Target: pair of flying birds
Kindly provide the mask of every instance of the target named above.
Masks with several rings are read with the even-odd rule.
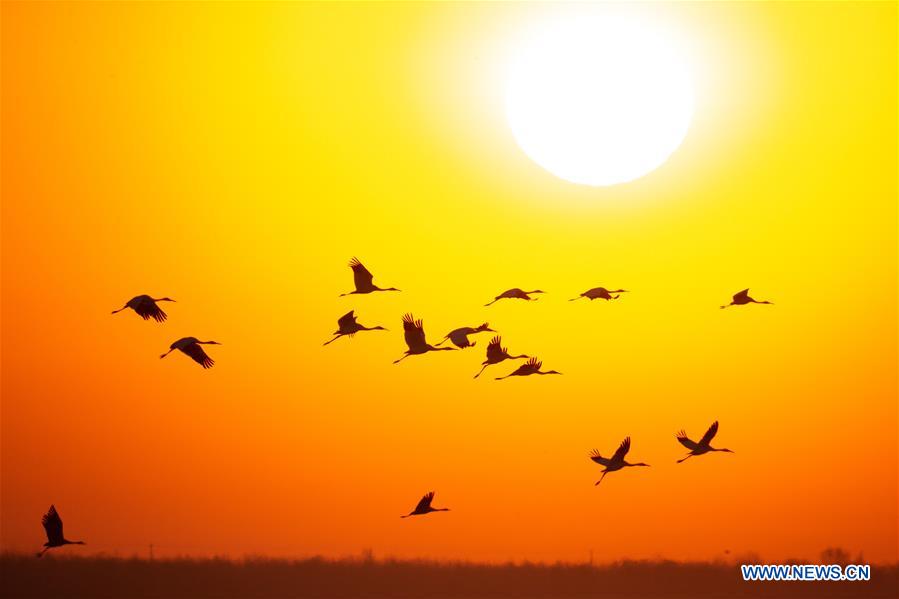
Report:
[[[176,301],[168,297],[154,298],[148,295],[138,295],[129,300],[122,308],[111,312],[114,314],[130,308],[145,320],[153,319],[157,322],[162,323],[167,319],[167,314],[158,306],[157,302],[172,302]],[[168,351],[159,357],[164,358],[173,351],[178,350],[191,358],[205,369],[212,367],[215,363],[206,353],[200,345],[221,345],[216,341],[202,341],[194,337],[184,337],[172,343]]]
[[[616,471],[626,467],[645,467],[650,465],[645,463],[629,463],[624,459],[631,447],[631,437],[626,437],[615,452],[610,458],[603,457],[601,453],[595,449],[590,453],[590,459],[603,467],[601,479],[594,484],[599,485],[607,473]],[[692,457],[701,455],[711,452],[726,452],[733,453],[731,449],[711,447],[711,442],[717,433],[719,424],[716,420],[698,442],[691,440],[683,429],[676,434],[677,441],[689,450],[687,456],[676,462],[680,463]]]

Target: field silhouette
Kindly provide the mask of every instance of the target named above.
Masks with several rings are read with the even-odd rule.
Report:
[[[329,560],[318,558],[299,560],[247,558],[241,560],[184,558],[148,560],[138,558],[51,556],[38,560],[33,555],[7,553],[0,556],[0,596],[14,598],[46,598],[53,597],[105,599],[184,598],[198,599],[327,598],[443,598],[464,599],[511,598],[520,599],[592,597],[657,599],[665,597],[704,598],[804,598],[891,598],[899,595],[899,565],[872,565],[870,582],[743,582],[738,563],[714,562],[624,561],[604,565],[572,564],[488,564],[362,559]]]

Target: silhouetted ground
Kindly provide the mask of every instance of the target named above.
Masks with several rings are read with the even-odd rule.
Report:
[[[48,556],[40,560],[31,555],[7,554],[0,556],[0,586],[3,598],[57,598],[126,599],[151,598],[181,599],[332,598],[425,598],[468,599],[508,598],[525,599],[590,597],[662,599],[668,597],[697,598],[830,598],[899,598],[899,566],[872,566],[871,582],[743,582],[738,565],[719,563],[682,563],[666,561],[629,561],[599,566],[575,565],[489,565],[408,561],[355,561],[246,559],[238,561],[215,559],[177,559],[155,560]]]

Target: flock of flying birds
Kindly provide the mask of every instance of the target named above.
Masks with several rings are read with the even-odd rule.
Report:
[[[419,355],[433,351],[443,351],[473,347],[476,343],[469,340],[469,336],[483,332],[496,332],[485,323],[477,327],[462,327],[449,332],[436,346],[427,343],[422,320],[407,312],[402,318],[405,342],[408,348],[395,364],[412,355]],[[473,378],[478,378],[487,367],[513,358],[529,360],[507,375],[495,378],[499,380],[514,376],[562,374],[554,370],[542,371],[542,363],[538,358],[526,355],[511,355],[503,345],[499,335],[492,338],[486,349],[486,356],[481,369]],[[611,457],[605,457],[595,448],[588,457],[603,468],[600,479],[594,484],[599,486],[606,474],[628,467],[649,467],[645,462],[631,463],[624,460],[631,447],[631,437],[626,437]],[[176,301],[168,297],[154,298],[148,295],[140,295],[130,299],[122,308],[112,311],[112,315],[129,308],[145,320],[166,321],[167,315],[156,303]],[[194,337],[185,337],[174,341],[160,359],[177,350],[185,354],[207,370],[215,364],[201,346],[221,344],[215,341],[202,341]],[[677,441],[688,450],[687,456],[676,462],[680,463],[691,457],[713,452],[733,452],[729,449],[712,447],[711,442],[717,433],[719,424],[715,420],[699,441],[692,441],[682,429],[676,436]],[[55,507],[51,505],[50,510],[41,518],[48,540],[37,556],[41,557],[48,549],[71,544],[84,544],[84,541],[71,541],[64,538],[62,521]],[[340,296],[386,291],[401,291],[395,287],[383,288],[374,285],[372,274],[356,257],[348,263],[353,272],[355,289]],[[381,326],[367,327],[359,323],[353,309],[338,319],[338,328],[325,346],[344,336],[352,336],[361,331],[388,330]],[[628,290],[595,287],[568,301],[583,299],[615,300]],[[503,292],[484,306],[489,306],[502,299],[518,299],[533,301],[539,299],[530,296],[545,293],[541,290],[525,291],[518,287]],[[435,494],[432,490],[424,495],[413,510],[400,518],[450,510],[447,508],[436,508],[431,505]],[[731,302],[719,308],[751,304],[771,304],[771,301],[758,301],[749,296],[749,289],[745,289],[733,295]],[[439,347],[448,341],[456,347]]]

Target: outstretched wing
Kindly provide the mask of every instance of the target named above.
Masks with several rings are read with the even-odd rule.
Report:
[[[622,461],[630,449],[631,441],[631,437],[626,437],[621,443],[612,458],[612,461]]]
[[[347,328],[351,326],[356,323],[356,318],[354,315],[354,310],[350,311],[338,319],[338,328],[342,330]]]
[[[688,438],[684,430],[682,430],[677,433],[676,437],[679,442],[689,450],[695,450],[698,446],[696,443]]]
[[[718,430],[718,421],[715,421],[709,428],[699,442],[699,445],[708,445],[715,436]]]
[[[748,297],[749,292],[749,288],[748,288],[741,291],[740,291],[733,296],[733,300],[735,301],[745,299]]]
[[[595,462],[601,465],[606,466],[610,466],[610,459],[602,457],[600,453],[597,449],[593,449],[590,455],[590,459]]]
[[[407,345],[410,349],[416,349],[424,347],[426,344],[422,320],[415,320],[411,313],[406,313],[403,318],[404,337]]]
[[[495,336],[488,345],[486,351],[487,360],[496,360],[504,357],[507,352],[507,350],[501,346],[501,336]]]
[[[540,361],[535,357],[531,357],[528,361],[522,368],[526,367],[532,369],[536,371],[542,367],[542,361]]]
[[[200,345],[196,343],[191,343],[184,347],[182,351],[205,369],[211,368],[214,364],[214,361],[208,356]]]
[[[166,314],[151,298],[143,298],[134,308],[135,312],[145,320],[152,318],[158,322],[164,322],[167,318]]]
[[[432,491],[425,494],[421,499],[417,505],[415,511],[425,510],[430,507],[432,501],[434,497],[435,493]]]
[[[349,265],[353,271],[355,287],[358,291],[372,287],[373,275],[357,258],[353,257],[349,263]]]
[[[56,510],[55,506],[51,505],[50,509],[42,518],[42,524],[46,532],[49,544],[61,543],[63,539],[63,524],[61,519]]]

